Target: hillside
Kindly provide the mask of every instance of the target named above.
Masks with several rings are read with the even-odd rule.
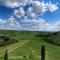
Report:
[[[14,31],[10,30],[12,31],[2,30],[0,32],[0,36],[4,35],[8,35],[12,40],[10,41],[14,41],[18,40],[18,42],[11,44],[13,43],[9,44],[8,44],[5,46],[0,47],[0,53],[2,56],[0,56],[0,59],[3,60],[3,56],[5,51],[7,47],[8,51],[9,57],[9,60],[32,60],[28,58],[29,53],[30,55],[30,50],[34,51],[33,52],[32,55],[33,53],[33,60],[40,60],[40,56],[41,52],[40,54],[41,50],[41,46],[44,45],[45,45],[46,53],[46,60],[60,60],[60,46],[59,45],[60,43],[57,42],[60,42],[59,38],[60,39],[59,35],[60,37],[60,32],[38,32],[34,31],[36,32],[31,31],[33,32],[29,31]],[[50,42],[54,41],[53,42],[53,43]]]
[[[5,37],[9,39],[10,39],[11,42],[17,42],[19,40],[24,40],[28,39],[31,40],[31,38],[36,37],[36,38],[40,38],[40,37],[45,41],[52,44],[60,46],[60,32],[43,32],[31,31],[20,31],[8,30],[0,30],[0,40],[2,40],[1,37],[4,38]]]

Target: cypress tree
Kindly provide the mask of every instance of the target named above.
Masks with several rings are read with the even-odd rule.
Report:
[[[41,52],[41,60],[45,60],[45,47],[46,46],[42,45]]]
[[[8,60],[8,53],[6,48],[5,57],[4,55],[4,60]]]

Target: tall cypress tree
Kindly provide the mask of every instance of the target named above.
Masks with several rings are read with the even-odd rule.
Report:
[[[4,55],[4,60],[8,60],[8,53],[6,48],[5,57]]]
[[[45,60],[45,47],[46,46],[42,45],[41,52],[41,60]]]

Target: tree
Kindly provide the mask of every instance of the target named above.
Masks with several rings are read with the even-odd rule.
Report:
[[[6,35],[5,35],[1,37],[4,39],[2,40],[6,41],[10,41],[10,37]]]
[[[33,58],[34,54],[34,52],[31,47],[29,53],[29,58]]]
[[[46,46],[42,45],[41,52],[41,60],[45,60],[45,47]]]
[[[8,60],[8,53],[6,48],[5,57],[4,55],[4,60]]]

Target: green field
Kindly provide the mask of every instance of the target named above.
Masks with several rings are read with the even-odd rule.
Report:
[[[27,33],[20,33],[22,32],[18,33],[20,32],[16,33],[16,31],[13,35],[11,32],[5,32],[2,34],[7,34],[8,35],[9,33],[10,37],[14,37],[12,38],[19,40],[19,42],[11,44],[4,46],[0,47],[0,60],[4,60],[4,55],[7,48],[8,50],[8,52],[9,60],[40,60],[41,48],[42,45],[45,45],[46,52],[45,50],[46,54],[46,60],[60,60],[60,46],[58,46],[45,42],[41,37],[37,37],[35,36],[35,32],[30,34],[26,32]],[[31,54],[34,54],[32,56],[32,58],[29,58],[30,53]],[[30,51],[34,51],[31,53],[30,52]]]
[[[2,55],[2,57],[4,56],[2,54],[3,54],[4,51],[5,51],[6,48],[8,49],[8,54],[9,54],[9,60],[40,60],[40,50],[41,50],[41,47],[42,45],[45,45],[46,48],[46,60],[60,60],[60,47],[49,44],[45,42],[40,37],[39,39],[36,39],[34,38],[35,40],[25,40],[25,41],[21,41],[17,44],[17,43],[0,48],[0,52],[1,54],[0,55]],[[30,51],[30,48],[33,50],[33,54],[34,54],[33,59],[30,59],[28,58],[29,52]],[[27,56],[25,59],[23,56]],[[3,60],[3,58],[0,58],[0,60]],[[12,51],[9,50],[14,49]],[[24,43],[24,44],[23,43]],[[22,44],[22,45],[21,45]],[[17,48],[16,47],[17,47]],[[16,48],[16,49],[15,49]],[[10,51],[10,52],[9,52]]]

